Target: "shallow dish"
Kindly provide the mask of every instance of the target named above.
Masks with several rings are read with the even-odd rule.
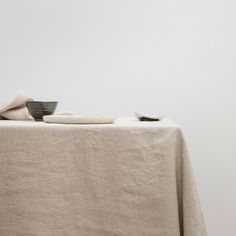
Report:
[[[160,121],[165,117],[162,115],[151,115],[138,112],[135,112],[135,115],[139,121]]]
[[[110,124],[114,122],[115,121],[115,117],[97,116],[88,116],[70,115],[47,115],[43,117],[43,120],[48,123],[52,123],[71,124]]]

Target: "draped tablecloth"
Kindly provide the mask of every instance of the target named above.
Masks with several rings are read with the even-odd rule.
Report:
[[[205,227],[190,164],[185,142],[180,128],[169,119],[166,118],[159,122],[140,122],[133,119],[118,119],[114,124],[104,125],[75,125],[47,124],[42,122],[26,121],[0,121],[0,236],[7,236],[202,236],[206,235]]]

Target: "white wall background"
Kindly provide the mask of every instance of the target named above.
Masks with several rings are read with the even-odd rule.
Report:
[[[135,110],[151,113],[165,114],[173,118],[182,126],[188,141],[209,235],[214,236],[236,236],[236,68],[236,0],[199,0],[195,1],[185,0],[146,1],[114,0],[55,1],[49,0],[0,0],[0,100],[6,100],[13,97],[18,87],[40,100],[58,100],[60,104],[58,110],[66,110],[75,111],[80,114],[112,114],[120,116],[131,116]]]

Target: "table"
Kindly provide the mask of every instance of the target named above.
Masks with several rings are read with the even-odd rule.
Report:
[[[76,125],[48,124],[41,122],[0,120],[0,236],[7,236],[206,236],[206,231],[200,205],[190,165],[188,153],[181,129],[169,119],[165,118],[160,122],[140,122],[133,119],[119,118],[114,124],[100,125]]]

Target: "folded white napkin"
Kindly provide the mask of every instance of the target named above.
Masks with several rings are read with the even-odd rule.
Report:
[[[28,120],[32,119],[25,105],[25,102],[33,100],[31,97],[22,91],[20,90],[18,90],[16,96],[9,102],[0,102],[0,119],[2,118],[6,119],[15,120]]]

